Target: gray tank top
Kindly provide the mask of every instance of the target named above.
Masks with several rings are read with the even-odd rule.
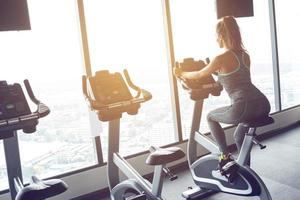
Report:
[[[263,98],[267,98],[252,84],[250,74],[250,70],[249,66],[246,65],[244,61],[244,54],[246,54],[242,51],[237,51],[229,50],[236,58],[239,64],[239,66],[233,71],[232,72],[223,74],[224,73],[218,73],[218,80],[220,83],[224,88],[233,102],[235,102],[239,100],[253,100]]]

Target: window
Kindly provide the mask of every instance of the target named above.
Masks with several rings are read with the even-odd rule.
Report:
[[[184,1],[175,1],[170,3],[173,33],[173,37],[175,60],[182,62],[184,58],[192,57],[196,60],[205,60],[205,58],[215,56],[219,50],[216,42],[215,33],[216,16],[215,9],[215,2],[208,0],[199,1],[193,0],[188,2]],[[182,124],[183,138],[187,139],[189,135],[191,126],[194,106],[194,102],[189,98],[189,94],[180,87],[179,85],[180,109]],[[204,101],[200,130],[204,132],[208,132],[208,126],[206,122],[206,116],[209,111],[219,106],[228,104],[230,102],[223,91],[221,97],[215,97],[211,96]]]
[[[140,151],[147,150],[150,145],[154,145],[159,146],[175,142],[170,95],[170,89],[164,33],[161,3],[160,1],[141,1],[137,0],[129,1],[94,1],[88,0],[84,2],[91,61],[93,72],[100,70],[109,70],[113,72],[121,71],[126,68],[131,76],[133,82],[143,88],[150,91],[153,96],[152,100],[143,104],[137,115],[131,116],[124,114],[121,121],[120,146],[120,152],[124,155],[134,154]],[[107,143],[107,123],[98,122],[103,126],[103,132],[100,134],[103,145],[104,159],[106,159]]]
[[[185,58],[192,57],[196,60],[205,60],[206,57],[214,57],[220,50],[216,41],[215,28],[217,21],[215,6],[215,2],[210,0],[204,0],[200,1],[195,0],[191,1],[175,1],[170,4],[173,29],[175,56],[176,61],[181,61]],[[250,54],[252,62],[251,69],[253,83],[267,95],[272,107],[272,111],[274,111],[274,101],[273,80],[272,63],[270,37],[269,24],[268,5],[268,1],[260,1],[256,0],[254,3],[254,17],[246,18],[238,18],[237,20],[240,27],[244,43]],[[179,88],[183,134],[184,139],[188,137],[191,125],[194,102],[190,100],[188,95],[183,89]],[[203,112],[201,122],[200,131],[205,132],[209,131],[205,116],[212,109],[230,104],[230,100],[224,90],[220,97],[210,97],[204,101]],[[262,46],[265,48],[260,48]]]
[[[33,173],[42,178],[60,174],[81,168],[96,164],[97,160],[94,151],[90,130],[88,118],[88,111],[82,93],[81,84],[82,66],[80,41],[79,39],[76,9],[74,1],[44,0],[40,1],[32,0],[28,0],[28,4],[31,22],[32,30],[28,31],[14,32],[2,32],[0,39],[1,44],[0,51],[2,58],[0,61],[1,71],[0,80],[7,80],[11,84],[16,82],[21,83],[25,78],[29,79],[36,97],[49,106],[51,110],[50,114],[40,120],[36,133],[27,135],[20,132],[19,137],[20,153],[24,179],[26,182]]]
[[[244,43],[251,56],[251,75],[252,81],[267,97],[270,102],[271,106],[271,112],[275,112],[275,106],[274,85],[273,74],[272,51],[270,33],[269,6],[268,1],[253,0],[254,12],[254,17],[243,18],[239,18],[238,24],[239,23]]]
[[[300,15],[298,9],[300,5],[299,1],[293,0],[289,0],[287,1],[275,1],[276,18],[277,26],[278,51],[279,59],[280,76],[281,92],[281,98],[282,108],[284,109],[292,106],[299,105],[300,97],[300,91],[298,87],[300,83],[299,79],[300,75],[300,67],[299,69],[300,61],[299,50],[298,50],[300,43],[300,37],[299,39],[300,30],[299,26],[295,22],[296,19],[299,19]]]

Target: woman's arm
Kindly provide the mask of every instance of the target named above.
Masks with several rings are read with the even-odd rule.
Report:
[[[221,65],[220,58],[220,56],[217,56],[207,65],[202,69],[200,71],[184,72],[181,73],[181,77],[183,77],[185,79],[200,79],[206,76],[210,75],[215,72],[219,70]]]

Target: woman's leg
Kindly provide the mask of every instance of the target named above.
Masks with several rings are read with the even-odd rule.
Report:
[[[222,107],[214,110],[208,113],[207,118],[208,123],[211,133],[216,141],[219,147],[220,152],[226,154],[228,153],[225,134],[220,124],[220,123],[233,124],[238,124],[243,116],[245,112],[244,111],[246,106],[246,102],[244,101],[240,101],[230,106]]]
[[[227,149],[226,139],[224,131],[221,126],[219,122],[215,121],[211,114],[209,113],[207,116],[208,125],[212,135],[217,143],[219,148],[219,151],[224,154],[228,154]]]
[[[235,162],[231,157],[228,151],[225,134],[220,124],[220,123],[233,124],[238,124],[243,116],[246,105],[246,102],[242,101],[244,102],[239,102],[234,104],[230,106],[219,108],[210,112],[207,116],[207,119],[208,123],[211,133],[215,139],[219,147],[221,154],[219,157],[218,169],[222,175],[229,175],[229,179],[230,179],[234,178],[236,173],[235,173],[238,168]]]
[[[245,125],[239,124],[236,128],[234,133],[234,137],[235,141],[238,151],[238,153],[241,149],[242,145],[245,135],[248,131],[249,128],[244,126]]]

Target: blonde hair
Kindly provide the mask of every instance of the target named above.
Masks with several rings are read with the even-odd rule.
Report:
[[[223,39],[229,49],[247,51],[243,44],[241,36],[239,27],[234,17],[232,16],[225,16],[217,23],[216,30],[218,37]]]

